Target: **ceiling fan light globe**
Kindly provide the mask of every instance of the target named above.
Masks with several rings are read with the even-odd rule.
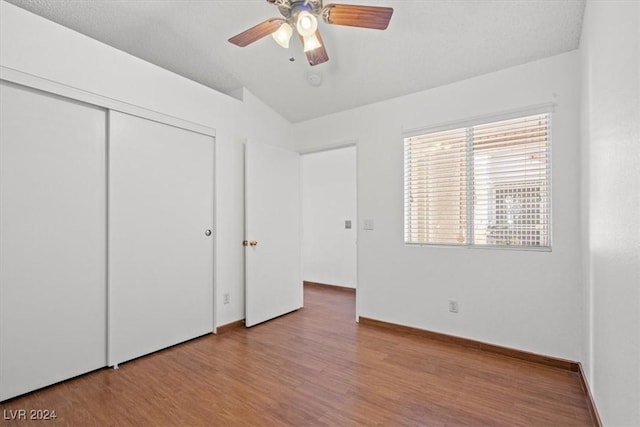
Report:
[[[303,37],[303,50],[305,53],[316,49],[320,47],[322,47],[322,45],[319,40],[316,36],[314,32],[311,36],[307,36]]]
[[[299,34],[303,37],[308,37],[312,35],[316,32],[318,25],[316,17],[307,11],[302,11],[298,13],[296,24],[296,28]]]
[[[281,24],[281,26],[274,32],[272,34],[273,39],[281,46],[284,48],[289,48],[289,43],[293,33],[293,28],[286,22]]]

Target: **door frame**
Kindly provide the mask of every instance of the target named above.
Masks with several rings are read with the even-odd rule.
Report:
[[[356,217],[357,221],[356,234],[356,268],[355,287],[356,297],[355,320],[357,324],[359,322],[360,304],[360,286],[359,282],[360,272],[360,256],[359,243],[361,235],[360,216],[360,203],[359,199],[360,191],[359,168],[360,158],[359,139],[351,139],[318,147],[314,147],[297,150],[297,152],[301,155],[311,154],[336,150],[346,148],[355,147],[356,151],[356,163],[355,167],[356,183]]]
[[[216,129],[177,117],[155,111],[139,106],[107,97],[75,87],[59,83],[17,70],[0,65],[0,80],[4,80],[9,82],[79,101],[109,110],[113,110],[151,120],[181,128],[216,138]]]

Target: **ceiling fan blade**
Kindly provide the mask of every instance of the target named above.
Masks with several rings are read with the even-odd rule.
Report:
[[[307,52],[305,52],[307,58],[310,65],[313,66],[326,62],[330,59],[329,58],[319,31],[317,29],[315,35],[316,36],[321,45],[321,46],[317,48]],[[304,38],[301,36],[299,36],[301,41],[304,47]]]
[[[280,26],[284,20],[280,18],[271,18],[255,26],[228,39],[231,43],[241,47],[244,47],[254,42],[275,32]]]
[[[343,4],[329,4],[324,7],[322,11],[322,16],[325,22],[329,24],[349,26],[366,28],[383,30],[387,28],[393,13],[393,8],[387,7],[381,7]]]

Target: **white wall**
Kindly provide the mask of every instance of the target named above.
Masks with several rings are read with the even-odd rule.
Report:
[[[639,69],[640,7],[638,2],[587,2],[580,57],[574,52],[295,125],[292,137],[291,125],[245,90],[241,102],[15,7],[0,0],[0,65],[217,129],[216,158],[216,313],[218,325],[244,318],[243,213],[243,142],[249,139],[286,147],[307,150],[331,146],[346,140],[359,140],[358,172],[360,217],[375,219],[375,231],[361,231],[359,294],[361,315],[586,362],[601,415],[607,425],[640,425],[640,269],[639,196]],[[405,247],[402,236],[402,131],[523,107],[549,101],[558,102],[553,121],[553,252],[537,252]],[[578,149],[579,78],[582,71],[583,152]],[[446,312],[449,297],[460,300],[460,314]],[[585,213],[580,215],[578,191],[582,190]],[[223,306],[221,295],[229,291],[232,303]],[[577,159],[582,159],[582,187]],[[579,235],[582,218],[584,237]],[[580,253],[585,261],[581,271]]]
[[[244,318],[244,261],[241,243],[244,238],[243,171],[243,143],[249,139],[290,148],[292,144],[290,124],[247,91],[243,91],[243,101],[239,101],[42,18],[0,0],[0,65],[83,90],[214,128],[216,129],[216,251],[215,255],[216,295],[216,323],[220,325]],[[222,305],[222,294],[230,293],[231,304]]]
[[[356,287],[356,239],[357,235],[356,146],[301,155],[302,215],[303,231],[302,235],[303,245],[303,280],[352,288]],[[352,229],[345,229],[345,220],[352,220]]]
[[[583,78],[582,85],[583,194],[585,243],[584,271],[589,307],[585,321],[593,327],[587,337],[586,359],[590,370],[591,386],[604,426],[640,426],[640,228],[638,224],[640,211],[640,3],[633,1],[589,1],[586,8],[580,49],[581,53]]]
[[[579,178],[578,156],[579,128],[579,58],[576,52],[565,54],[422,92],[300,123],[294,125],[294,138],[299,150],[307,150],[348,140],[358,140],[358,205],[360,224],[363,218],[374,219],[374,231],[360,231],[358,245],[358,291],[360,315],[573,360],[580,360],[583,323],[580,275]],[[434,125],[551,102],[558,103],[553,118],[553,252],[481,249],[408,247],[403,244],[403,130]],[[451,297],[459,300],[460,314],[448,313],[448,301]]]

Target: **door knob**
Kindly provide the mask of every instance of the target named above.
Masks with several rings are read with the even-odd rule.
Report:
[[[209,229],[208,229],[206,230],[205,231],[205,236],[210,236],[212,233],[213,232]]]
[[[246,247],[247,245],[248,247],[249,242],[247,240],[243,240],[242,245]]]
[[[250,241],[249,244],[252,248],[253,247],[257,246],[258,242],[256,241]]]

